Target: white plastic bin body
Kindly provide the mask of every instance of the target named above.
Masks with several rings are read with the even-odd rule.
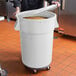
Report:
[[[57,28],[58,26],[57,21],[56,14],[51,12],[46,11],[41,13],[31,15],[33,16],[37,16],[48,17],[47,19],[38,20],[26,19],[22,17],[21,19],[21,16],[19,20],[20,26],[20,30],[21,46],[21,50],[22,60],[23,64],[27,66],[27,67],[34,68],[40,68],[47,67],[49,64],[50,66],[50,64],[52,60],[52,56],[53,40],[53,34],[54,28]],[[29,16],[30,15],[26,16],[29,17]]]
[[[52,49],[53,43],[52,45],[53,41],[53,30],[50,30],[52,31],[47,33],[41,34],[26,34],[26,33],[22,31],[21,34],[21,42],[22,48],[21,46],[22,54],[22,61],[24,64],[25,65],[28,67],[33,68],[43,68],[49,66],[52,60]]]

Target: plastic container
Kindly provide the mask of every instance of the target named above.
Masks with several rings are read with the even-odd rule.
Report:
[[[32,68],[34,73],[37,73],[37,70],[40,69],[45,68],[49,69],[49,66],[52,61],[52,53],[53,49],[52,51],[53,45],[53,39],[54,29],[58,27],[57,19],[56,14],[48,11],[44,11],[39,13],[40,12],[37,12],[31,13],[31,11],[27,13],[25,12],[20,13],[22,14],[17,15],[17,19],[19,20],[20,30],[21,47],[21,49],[22,61],[24,65],[30,68]],[[24,17],[35,17],[33,16],[46,17],[46,19],[28,19]],[[33,11],[35,11],[34,9]]]

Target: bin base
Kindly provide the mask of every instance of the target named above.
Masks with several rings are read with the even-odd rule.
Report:
[[[44,70],[50,70],[51,66],[50,68],[50,65],[40,68],[33,68],[29,67],[24,64],[24,68],[25,67],[29,69],[33,71],[32,72],[33,74],[37,74],[39,72],[37,71]]]

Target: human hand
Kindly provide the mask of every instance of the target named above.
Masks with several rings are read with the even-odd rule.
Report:
[[[57,7],[60,7],[60,3],[57,1],[52,1],[52,4],[57,4]]]
[[[18,7],[16,7],[16,12],[12,15],[15,15],[19,13],[20,13],[20,8]]]

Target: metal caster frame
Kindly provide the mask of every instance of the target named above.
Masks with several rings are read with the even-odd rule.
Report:
[[[51,67],[49,66],[48,65],[47,70],[50,70]]]
[[[37,74],[38,72],[38,70],[37,69],[33,69],[33,74]]]

